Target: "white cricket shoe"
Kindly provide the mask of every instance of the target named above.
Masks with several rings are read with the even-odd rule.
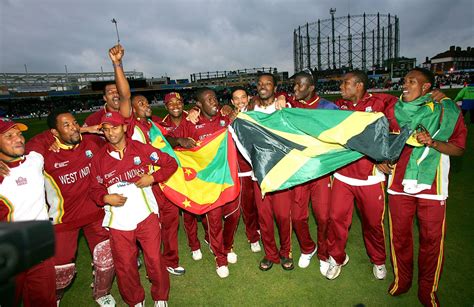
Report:
[[[97,299],[96,298],[96,302],[100,305],[98,306],[105,307],[114,307],[116,304],[115,300],[111,294],[110,294],[103,296]]]
[[[229,270],[227,266],[221,266],[216,269],[217,275],[221,278],[225,278],[229,276]]]
[[[133,306],[135,307],[145,307],[145,300],[142,302],[138,303]]]
[[[232,264],[238,263],[237,262],[237,254],[234,252],[232,251],[227,254],[227,261]]]
[[[329,261],[320,260],[320,273],[324,276],[326,276],[328,270],[330,265]]]
[[[185,269],[183,267],[179,266],[177,267],[168,267],[166,268],[168,272],[174,275],[180,276],[185,274]]]
[[[168,307],[168,302],[163,300],[159,300],[154,302],[154,307]]]
[[[261,252],[261,247],[259,241],[255,241],[257,242],[250,243],[250,247],[252,252],[255,253]]]
[[[341,264],[340,265],[336,263],[336,262],[332,256],[330,256],[329,261],[329,267],[326,274],[326,278],[330,280],[332,280],[338,277],[341,271],[342,267],[343,266],[344,266],[348,263],[349,259],[349,257],[346,253],[346,256],[344,262]]]
[[[202,253],[200,249],[199,249],[192,251],[192,256],[193,260],[197,261],[202,259]]]
[[[374,263],[373,268],[373,273],[376,279],[381,280],[385,279],[387,272],[386,268],[384,264],[382,265],[375,265]]]
[[[309,265],[312,258],[317,251],[317,247],[315,247],[315,249],[309,254],[301,254],[298,262],[298,266],[301,268],[307,268]]]

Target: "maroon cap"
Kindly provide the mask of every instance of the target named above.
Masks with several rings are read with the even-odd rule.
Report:
[[[118,112],[108,112],[104,114],[101,119],[101,125],[106,124],[104,123],[110,124],[115,127],[116,126],[122,125],[125,124],[125,118]]]
[[[167,94],[166,94],[164,98],[164,104],[168,104],[172,98],[176,98],[182,101],[182,98],[179,93],[175,92],[171,92]]]
[[[6,118],[0,117],[0,134],[2,134],[9,130],[10,129],[15,126],[21,131],[25,131],[29,128],[25,125],[21,123],[17,123],[8,118]]]

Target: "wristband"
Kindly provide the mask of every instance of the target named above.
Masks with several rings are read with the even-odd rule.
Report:
[[[119,67],[123,68],[123,67],[122,63],[117,64],[113,63],[113,67]]]

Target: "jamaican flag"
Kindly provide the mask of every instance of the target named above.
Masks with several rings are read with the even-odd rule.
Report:
[[[203,214],[215,208],[223,205],[235,199],[238,195],[240,191],[240,182],[238,178],[237,159],[237,154],[234,143],[227,129],[217,131],[202,141],[198,142],[198,146],[191,149],[186,149],[180,148],[173,150],[162,134],[159,128],[153,124],[150,130],[150,137],[153,146],[160,149],[176,159],[178,165],[178,169],[167,181],[160,185],[163,192],[168,199],[181,208],[195,214]]]
[[[259,112],[252,112],[240,113],[232,125],[233,135],[239,149],[243,155],[252,165],[254,173],[260,185],[263,194],[288,188],[322,176],[329,173],[366,155],[377,161],[392,161],[397,159],[406,140],[409,136],[409,131],[405,130],[391,140],[389,136],[388,122],[382,113],[374,113],[337,110],[284,109],[270,114],[266,114]]]

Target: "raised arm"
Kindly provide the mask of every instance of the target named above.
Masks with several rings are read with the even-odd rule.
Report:
[[[126,118],[130,117],[132,113],[131,98],[131,94],[130,87],[128,81],[125,76],[123,68],[122,59],[124,55],[124,49],[121,45],[117,45],[109,49],[109,56],[112,62],[114,68],[115,80],[120,99],[120,114]]]

